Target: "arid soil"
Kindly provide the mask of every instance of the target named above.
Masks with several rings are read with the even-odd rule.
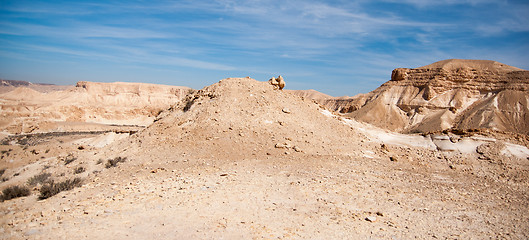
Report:
[[[37,174],[49,173],[56,182],[80,176],[84,181],[81,186],[43,200],[39,200],[39,191],[46,182],[34,185],[29,196],[12,199],[0,203],[0,238],[5,239],[144,239],[148,238],[171,239],[428,239],[529,239],[529,150],[523,139],[496,138],[483,132],[452,132],[418,135],[404,135],[342,117],[307,99],[274,88],[267,83],[247,78],[229,78],[188,95],[172,107],[158,115],[153,124],[137,132],[89,132],[60,135],[35,135],[13,136],[2,142],[0,169],[5,169],[0,189],[15,185],[28,185],[28,181]]]

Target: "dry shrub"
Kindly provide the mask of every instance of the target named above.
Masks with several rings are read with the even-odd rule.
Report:
[[[12,199],[16,198],[30,195],[30,189],[26,187],[22,186],[18,186],[16,185],[7,188],[2,191],[2,195],[0,196],[0,200],[3,201]]]
[[[40,190],[40,194],[39,199],[46,199],[55,195],[63,191],[67,191],[80,186],[82,185],[82,179],[80,178],[75,178],[73,179],[68,179],[62,182],[56,183],[52,180],[42,186]]]
[[[117,158],[107,160],[107,162],[105,166],[107,168],[109,168],[117,166],[118,163],[123,162],[126,160],[126,157],[122,158],[123,157],[115,157]]]
[[[64,160],[64,164],[67,165],[76,160],[77,158],[72,155],[68,155]]]
[[[37,184],[41,184],[45,182],[51,175],[50,173],[42,173],[37,175],[36,175],[28,179],[27,184],[30,186],[36,186]]]
[[[79,174],[85,172],[86,169],[82,166],[80,166],[74,169],[74,174]]]

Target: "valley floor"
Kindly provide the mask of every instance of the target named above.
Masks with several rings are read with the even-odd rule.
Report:
[[[21,177],[38,173],[47,164],[58,173],[68,176],[78,164],[83,164],[87,171],[78,175],[84,177],[84,185],[44,200],[38,200],[36,192],[29,196],[0,202],[0,239],[153,239],[322,239],[523,239],[529,238],[529,206],[528,163],[497,163],[479,160],[473,155],[427,150],[417,150],[388,146],[382,148],[377,144],[365,144],[371,156],[360,154],[353,156],[337,155],[275,154],[237,159],[196,156],[177,149],[169,156],[157,155],[156,147],[143,154],[122,153],[128,160],[112,168],[104,168],[99,158],[104,158],[97,148],[77,149],[72,138],[25,147],[17,145],[1,145],[2,150],[12,149],[10,157],[2,159],[2,168],[10,164],[4,176],[12,175],[11,169],[18,169],[20,174],[3,183],[2,188],[8,183],[24,183]],[[51,157],[42,155],[76,151],[78,159],[69,166]],[[30,159],[16,167],[6,159]],[[31,149],[40,152],[38,158],[31,159]],[[387,150],[400,156],[391,161]]]

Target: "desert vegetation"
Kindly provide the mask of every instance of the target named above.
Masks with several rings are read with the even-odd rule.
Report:
[[[86,168],[82,166],[78,166],[80,167],[76,167],[74,170],[74,174],[78,174],[82,173],[86,171]]]
[[[20,197],[22,197],[30,195],[30,189],[24,186],[22,186],[14,185],[16,186],[12,186],[8,187],[3,190],[1,195],[0,198],[1,201],[4,201]]]
[[[39,174],[38,174],[28,179],[27,184],[29,186],[35,186],[39,184],[43,184],[51,175],[52,174],[44,172]]]
[[[108,159],[106,165],[105,163],[105,168],[109,168],[116,167],[118,164],[119,163],[126,161],[126,156],[125,158],[119,157],[117,157],[113,159]]]
[[[82,185],[82,179],[76,177],[76,178],[64,180],[64,181],[56,183],[56,182],[52,180],[47,182],[41,187],[40,192],[39,199],[46,199],[55,195],[63,191],[67,191],[80,186]]]

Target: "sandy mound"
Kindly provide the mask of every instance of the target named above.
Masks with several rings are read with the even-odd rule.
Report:
[[[159,120],[136,136],[136,141],[141,142],[144,149],[144,144],[152,144],[159,147],[177,147],[181,149],[187,149],[191,152],[222,157],[248,156],[250,154],[264,156],[272,154],[290,154],[303,152],[313,154],[347,153],[349,146],[356,135],[352,128],[345,125],[336,120],[323,115],[320,108],[311,101],[303,99],[284,91],[274,90],[270,84],[247,78],[229,78],[205,88],[192,95],[189,95],[169,111],[161,114]]]
[[[385,83],[374,91],[348,99],[335,99],[317,100],[330,109],[341,112],[352,118],[391,130],[409,133],[438,131],[452,128],[471,129],[490,129],[525,134],[529,134],[529,110],[528,106],[529,92],[529,72],[494,61],[450,59],[438,62],[422,67],[414,69],[402,68],[395,69],[392,74],[392,80]]]

